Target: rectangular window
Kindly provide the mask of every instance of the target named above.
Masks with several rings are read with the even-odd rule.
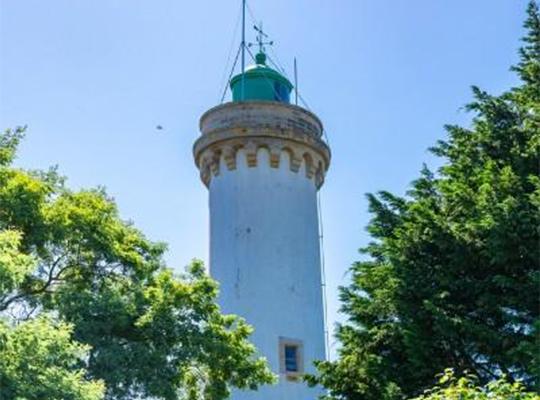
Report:
[[[279,82],[274,82],[274,100],[282,102],[289,103],[289,91],[288,87],[283,84]]]
[[[304,371],[303,360],[303,345],[302,341],[295,339],[280,337],[279,340],[280,373],[285,375],[286,379],[294,382],[299,381],[299,378]]]
[[[295,345],[285,345],[284,351],[285,353],[285,368],[286,372],[298,372],[298,347]]]

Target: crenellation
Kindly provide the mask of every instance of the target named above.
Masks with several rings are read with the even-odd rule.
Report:
[[[288,167],[293,172],[298,173],[302,165],[305,172],[305,176],[309,179],[317,178],[314,181],[319,188],[324,181],[325,170],[323,166],[324,162],[322,157],[307,147],[303,147],[287,144],[280,140],[273,143],[266,138],[264,139],[257,138],[248,142],[244,145],[224,144],[220,147],[216,145],[209,148],[201,155],[199,165],[200,169],[201,179],[208,186],[212,176],[219,176],[221,166],[225,166],[230,171],[234,171],[237,167],[237,155],[240,150],[244,152],[246,165],[251,168],[259,166],[260,162],[258,155],[259,149],[264,149],[269,153],[268,163],[271,168],[279,168],[283,159],[288,160]],[[287,157],[282,157],[282,153],[286,153]]]

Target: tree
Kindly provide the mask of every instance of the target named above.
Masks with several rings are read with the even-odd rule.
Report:
[[[55,323],[50,317],[43,315],[38,318],[23,322],[15,326],[10,326],[7,322],[0,320],[0,399],[25,399],[29,400],[52,399],[101,400],[104,394],[104,384],[99,381],[87,380],[84,376],[86,372],[82,367],[84,358],[88,356],[88,347],[75,342],[71,338],[72,327],[64,323]],[[0,295],[3,299],[7,293],[13,292],[18,286],[35,268],[34,260],[29,256],[19,252],[20,235],[13,231],[2,231],[0,235]]]
[[[540,400],[540,395],[530,392],[526,392],[523,384],[519,381],[511,383],[503,377],[488,384],[483,387],[476,386],[477,378],[470,375],[459,378],[456,377],[452,369],[447,369],[441,377],[437,386],[428,390],[422,395],[413,400],[514,400]]]
[[[163,244],[151,242],[131,224],[120,219],[116,205],[103,189],[72,191],[67,188],[64,179],[53,169],[46,171],[27,171],[13,167],[12,162],[24,130],[18,129],[0,134],[0,231],[4,237],[17,237],[17,244],[12,240],[2,244],[0,259],[0,311],[4,317],[2,328],[8,340],[0,343],[0,353],[8,351],[12,359],[6,364],[0,363],[0,376],[7,373],[13,387],[21,386],[23,358],[32,354],[10,351],[10,344],[28,340],[40,330],[48,333],[38,336],[63,343],[69,348],[63,350],[44,342],[42,348],[43,358],[38,354],[27,362],[38,368],[48,351],[60,374],[77,379],[86,379],[88,385],[105,382],[107,399],[131,399],[145,396],[161,399],[222,399],[227,397],[231,387],[255,389],[262,384],[273,382],[273,376],[267,368],[264,359],[255,358],[255,348],[247,341],[252,329],[242,320],[235,316],[221,314],[216,302],[217,284],[207,276],[201,262],[195,260],[184,275],[176,275],[163,264],[162,256],[166,248]],[[10,386],[1,386],[0,398],[16,398],[5,392]],[[83,399],[100,398],[96,397],[56,397]],[[66,361],[78,356],[78,363]],[[4,262],[7,253],[12,261]]]
[[[102,400],[104,393],[104,385],[102,381],[86,379],[85,375],[86,371],[78,366],[83,363],[84,358],[87,354],[88,347],[75,342],[71,338],[71,326],[62,323],[58,324],[45,317],[39,317],[20,324],[12,328],[0,320],[0,394],[2,399],[14,399],[37,400],[45,399],[54,400],[72,399],[81,400]]]
[[[372,218],[367,228],[374,241],[361,251],[369,256],[369,260],[355,263],[351,269],[352,283],[341,290],[342,309],[350,320],[337,328],[337,337],[341,343],[337,362],[318,362],[319,375],[308,377],[308,382],[322,384],[329,390],[327,399],[394,399],[417,395],[433,384],[433,378],[438,371],[451,366],[459,375],[467,371],[478,376],[481,384],[506,375],[511,382],[521,378],[527,387],[534,387],[540,372],[539,346],[540,250],[539,246],[540,206],[540,19],[536,3],[530,2],[525,26],[529,30],[520,53],[521,61],[514,69],[521,79],[522,84],[497,97],[473,87],[474,101],[466,107],[474,116],[471,127],[447,126],[448,140],[439,142],[431,151],[446,161],[436,175],[425,167],[404,198],[385,192],[368,196]]]

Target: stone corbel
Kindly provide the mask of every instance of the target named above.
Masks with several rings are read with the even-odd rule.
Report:
[[[311,155],[312,154],[307,153],[304,155],[305,169],[305,173],[307,178],[309,179],[313,178],[315,171],[314,161]]]
[[[215,176],[219,175],[220,169],[220,152],[215,150],[212,154],[210,164],[210,168],[212,172],[213,175]]]
[[[225,163],[229,171],[230,170],[235,170],[236,168],[236,154],[237,152],[233,146],[226,146],[223,151],[223,155]]]
[[[323,185],[324,181],[324,172],[320,166],[319,167],[315,174],[315,183],[317,188],[319,188]]]
[[[200,164],[200,176],[202,181],[207,185],[209,184],[211,177],[210,170],[207,159],[206,158],[202,158]]]
[[[248,167],[256,167],[257,165],[257,146],[255,142],[251,141],[250,140],[244,148],[245,153]]]
[[[295,152],[291,154],[290,163],[290,167],[291,171],[296,172],[298,172],[302,163],[302,158],[298,156],[297,156],[296,152]]]
[[[269,150],[270,158],[270,166],[273,168],[279,168],[281,153],[282,152],[280,143],[278,143],[270,146]]]

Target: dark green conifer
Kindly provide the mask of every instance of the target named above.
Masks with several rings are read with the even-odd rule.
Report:
[[[475,115],[469,128],[454,125],[446,127],[448,139],[439,142],[431,151],[446,161],[435,175],[425,167],[404,199],[386,192],[368,196],[372,218],[368,230],[374,241],[362,250],[370,259],[352,265],[352,283],[341,290],[342,309],[350,319],[338,328],[337,336],[342,345],[337,362],[319,362],[319,376],[307,378],[312,383],[318,382],[329,389],[328,399],[395,399],[419,394],[435,382],[435,375],[446,368],[452,368],[459,374],[467,371],[476,375],[482,383],[507,375],[511,379],[522,379],[529,388],[538,384],[539,362],[538,349],[540,281],[540,177],[540,22],[538,6],[531,1],[525,26],[529,30],[520,53],[520,62],[515,68],[522,83],[497,97],[473,87],[474,99],[466,108]]]

